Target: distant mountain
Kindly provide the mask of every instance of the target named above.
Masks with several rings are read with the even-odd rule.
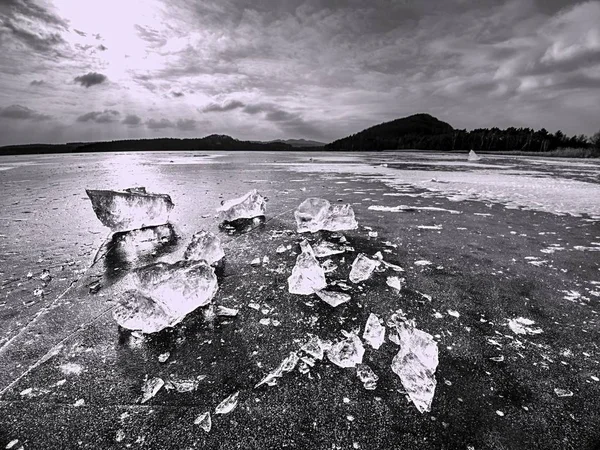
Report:
[[[305,148],[314,147],[322,147],[326,145],[325,143],[317,141],[301,139],[294,139],[282,140],[278,140],[270,141],[271,142],[282,143],[290,145],[293,147]]]
[[[414,146],[415,141],[427,141],[427,137],[452,133],[454,130],[452,126],[428,114],[416,114],[410,116],[379,124],[347,137],[335,141],[325,146],[325,150],[377,150],[411,148],[422,148]]]

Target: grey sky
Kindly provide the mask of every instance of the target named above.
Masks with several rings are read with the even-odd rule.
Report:
[[[0,5],[0,144],[173,136],[187,137],[218,133],[245,139],[303,138],[330,141],[383,121],[425,111],[458,128],[525,126],[575,134],[592,134],[600,128],[600,1],[580,2],[569,0],[439,0],[287,0],[103,0],[1,0]]]

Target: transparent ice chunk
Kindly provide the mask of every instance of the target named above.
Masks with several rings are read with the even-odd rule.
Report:
[[[260,195],[256,189],[254,189],[241,197],[223,202],[222,206],[217,209],[219,213],[219,220],[222,222],[232,222],[241,219],[250,219],[261,216],[265,216],[266,202],[263,196]]]
[[[521,317],[514,319],[509,319],[508,324],[509,328],[516,334],[529,334],[533,335],[542,333],[544,331],[540,328],[535,328],[531,326],[535,324],[533,320]]]
[[[353,208],[349,205],[336,205],[332,206],[328,200],[317,198],[309,198],[300,204],[294,213],[297,225],[297,230],[299,233],[308,232],[315,232],[321,230],[332,231],[336,231],[356,229],[358,225],[355,218]]]
[[[113,231],[124,231],[165,224],[168,222],[170,211],[175,207],[169,195],[147,193],[144,188],[131,188],[123,191],[101,190],[85,190],[92,203],[92,207],[99,220]]]
[[[208,433],[211,429],[212,427],[212,423],[211,419],[210,412],[205,412],[201,414],[195,419],[194,424],[199,425],[204,431]]]
[[[319,258],[337,254],[345,253],[345,248],[341,245],[326,241],[319,241],[314,248],[315,256]]]
[[[396,276],[391,276],[386,278],[386,284],[394,289],[398,292],[400,292],[402,288],[402,279]]]
[[[284,359],[281,364],[258,383],[255,387],[256,388],[264,384],[271,386],[275,385],[278,378],[282,377],[284,373],[288,373],[294,370],[299,360],[298,354],[295,352],[290,352],[289,356]]]
[[[146,380],[142,386],[142,393],[141,402],[142,404],[154,397],[158,392],[165,384],[161,378],[156,377]]]
[[[324,347],[319,337],[315,336],[311,336],[308,342],[305,343],[301,348],[301,350],[310,356],[315,359],[322,360],[324,356]]]
[[[362,359],[364,354],[364,348],[360,339],[355,333],[345,333],[346,338],[332,345],[330,349],[327,350],[327,356],[329,360],[338,366],[343,368],[354,367],[358,364],[362,363]]]
[[[228,414],[236,408],[238,401],[239,391],[225,398],[215,409],[215,414]]]
[[[365,389],[372,390],[376,389],[376,384],[379,378],[368,365],[364,364],[357,364],[356,367],[357,371],[357,375],[360,380],[363,384]]]
[[[358,283],[369,279],[376,268],[379,264],[379,262],[375,260],[370,259],[364,253],[360,253],[353,262],[349,278],[352,283]]]
[[[323,290],[319,290],[321,291],[316,291],[316,295],[323,301],[333,307],[336,307],[351,300],[351,295],[339,292]]]
[[[184,259],[193,261],[204,260],[209,264],[213,265],[221,260],[225,255],[219,237],[210,232],[209,232],[203,230],[193,235],[191,243],[188,246],[184,254]]]
[[[468,155],[468,161],[477,161],[481,159],[473,150],[470,150],[469,154]]]
[[[113,312],[113,319],[122,327],[131,330],[137,330],[146,333],[154,333],[166,328],[174,325],[176,321],[164,307],[151,298],[146,296],[135,290],[127,290],[118,296],[119,303]]]
[[[313,251],[309,243],[305,240],[300,244],[302,252],[297,258],[296,263],[288,280],[289,292],[293,294],[306,295],[310,295],[317,291],[324,289],[326,285],[325,275],[323,270],[316,259]]]
[[[366,343],[375,349],[379,349],[379,347],[383,344],[385,336],[385,328],[382,323],[381,319],[378,318],[375,314],[371,313],[368,318],[363,335],[363,338]]]

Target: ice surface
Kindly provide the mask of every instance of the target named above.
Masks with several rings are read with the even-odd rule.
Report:
[[[352,283],[358,283],[366,280],[370,278],[372,274],[375,269],[379,264],[379,262],[371,259],[366,256],[367,255],[360,253],[356,258],[352,264],[351,271],[349,275],[349,278]]]
[[[169,195],[147,193],[144,188],[133,188],[123,191],[99,190],[85,190],[91,201],[94,212],[103,225],[109,227],[114,231],[124,231],[165,224],[168,222],[170,212],[174,205]]]
[[[357,370],[357,375],[361,382],[363,382],[364,388],[368,390],[372,390],[376,389],[376,384],[379,378],[368,365],[364,364],[357,364],[356,368]]]
[[[392,369],[399,377],[410,398],[420,412],[430,411],[436,387],[436,380],[434,375],[438,364],[438,349],[437,344],[431,335],[423,331],[416,329],[413,321],[402,321],[397,315],[387,324],[394,324],[399,337],[400,350],[392,361]]]
[[[145,382],[142,387],[142,392],[141,403],[144,403],[156,395],[163,386],[165,382],[161,378],[155,377],[156,378],[151,378],[146,381]]]
[[[255,188],[241,197],[223,202],[222,206],[216,210],[219,212],[219,220],[222,222],[232,222],[239,219],[250,219],[261,216],[265,216],[266,204],[265,198],[261,196]]]
[[[193,261],[204,260],[209,264],[213,265],[222,259],[225,255],[219,238],[211,232],[208,232],[203,230],[193,235],[191,242],[188,246],[184,254],[184,259]]]
[[[543,332],[543,329],[530,327],[536,323],[530,319],[525,318],[521,317],[517,317],[519,318],[509,320],[508,323],[509,328],[516,334],[539,334]]]
[[[332,345],[330,349],[327,350],[327,356],[329,360],[338,366],[343,368],[354,367],[358,364],[362,363],[364,352],[364,348],[360,339],[355,333],[345,333],[346,338]]]
[[[210,412],[205,412],[201,414],[195,419],[194,424],[199,425],[204,431],[208,433],[211,429],[212,427],[212,423],[211,419]]]
[[[327,286],[324,272],[315,257],[313,250],[308,242],[305,239],[300,245],[302,252],[296,259],[296,263],[288,280],[289,292],[293,294],[306,295],[310,295],[317,291],[324,289]]]
[[[468,155],[468,161],[479,161],[481,158],[472,150],[471,149]]]
[[[185,316],[197,308],[209,304],[218,289],[217,279],[213,269],[204,261],[180,261],[173,264],[161,262],[137,269],[123,279],[122,284],[133,289],[128,289],[119,296],[120,303],[113,313],[113,317],[122,327],[147,333],[157,332],[164,328],[173,326],[180,322]]]
[[[317,296],[323,301],[333,307],[336,307],[351,300],[351,296],[347,294],[333,291],[319,290],[321,291],[316,291]]]
[[[345,247],[341,246],[341,245],[326,241],[320,241],[314,248],[314,252],[316,257],[320,258],[325,257],[336,254],[340,254],[345,252]]]
[[[299,233],[308,232],[315,232],[321,230],[332,231],[336,231],[356,229],[358,225],[355,219],[354,212],[350,205],[336,205],[332,206],[328,200],[317,198],[309,198],[300,204],[294,213],[297,225],[297,230]]]
[[[238,391],[228,397],[221,402],[215,409],[215,414],[227,414],[235,409],[237,405],[238,401],[239,391]]]
[[[385,336],[385,328],[382,323],[381,319],[376,315],[372,313],[369,316],[365,326],[365,330],[363,334],[363,338],[365,343],[369,345],[375,349],[379,349],[379,347],[383,344]]]

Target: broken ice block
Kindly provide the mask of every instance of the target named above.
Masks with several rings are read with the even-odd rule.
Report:
[[[355,333],[345,333],[346,338],[332,345],[332,347],[327,350],[327,356],[329,360],[338,366],[343,368],[354,367],[358,364],[362,363],[362,359],[364,354],[364,348],[360,339]]]
[[[255,189],[244,195],[244,196],[223,202],[222,206],[217,209],[219,213],[219,220],[222,222],[232,222],[241,219],[250,219],[265,215],[266,201]]]
[[[349,275],[350,282],[357,283],[367,280],[369,278],[370,278],[375,269],[379,264],[379,262],[375,260],[369,259],[366,255],[361,253],[357,256],[352,265],[351,271]]]
[[[225,255],[219,238],[211,232],[206,232],[204,230],[194,234],[191,241],[184,254],[184,259],[193,261],[204,260],[209,264],[213,265],[221,260]]]
[[[376,384],[379,378],[368,365],[364,364],[357,364],[356,367],[357,371],[357,375],[360,380],[363,384],[365,389],[372,390],[376,389]]]
[[[230,317],[236,317],[239,311],[238,309],[230,308],[218,305],[216,309],[216,315],[221,316]]]
[[[336,231],[356,229],[358,225],[355,219],[354,212],[350,205],[336,205],[332,206],[328,200],[317,198],[309,198],[300,204],[294,213],[297,225],[297,230],[299,233],[308,232],[315,232],[321,230],[332,231]]]
[[[191,392],[197,389],[199,384],[199,380],[193,379],[179,379],[172,376],[165,383],[165,389],[169,390],[173,389],[180,393]]]
[[[533,320],[521,317],[517,317],[519,318],[509,320],[508,323],[509,328],[516,334],[540,334],[544,331],[540,328],[533,328],[532,325],[536,324]]]
[[[206,433],[210,432],[212,425],[211,419],[210,412],[205,412],[201,414],[195,419],[194,424],[199,425]]]
[[[399,377],[410,398],[420,412],[430,412],[436,386],[436,380],[434,375],[438,364],[438,349],[437,344],[431,335],[414,327],[414,321],[396,321],[396,327],[400,343],[400,350],[392,361],[392,369]]]
[[[468,155],[468,161],[477,161],[481,159],[473,150],[470,150],[469,154]]]
[[[314,249],[315,256],[319,258],[328,256],[336,254],[344,253],[345,249],[344,247],[338,244],[333,243],[326,241],[319,241]]]
[[[402,281],[399,277],[395,276],[391,276],[386,278],[386,284],[394,289],[399,292],[402,288]]]
[[[363,335],[363,339],[364,339],[366,343],[375,349],[379,349],[379,347],[383,344],[385,336],[385,328],[382,324],[381,321],[375,314],[371,313],[368,318]]]
[[[271,386],[275,385],[277,378],[282,377],[283,373],[288,373],[292,371],[296,366],[299,360],[299,358],[296,352],[290,352],[289,356],[284,359],[281,364],[258,383],[255,387],[256,388],[264,384]]]
[[[301,351],[302,351],[314,358],[320,360],[322,360],[324,356],[324,347],[319,337],[315,336],[311,336],[308,342],[307,342],[301,347]]]
[[[110,240],[105,243],[106,253],[106,257],[105,261],[110,263],[112,267],[127,267],[143,265],[143,261],[149,262],[148,257],[154,259],[153,255],[174,244],[177,240],[177,236],[173,227],[171,224],[166,224],[122,232],[115,232]]]
[[[142,388],[142,392],[141,403],[144,403],[156,395],[163,386],[165,382],[160,378],[157,377],[149,379],[143,384]]]
[[[300,244],[302,252],[297,258],[296,263],[288,280],[289,292],[293,294],[306,295],[310,295],[317,291],[324,289],[326,285],[325,275],[323,270],[316,259],[313,251],[309,243],[305,240]]]
[[[165,224],[168,222],[170,212],[174,205],[169,195],[165,194],[159,194],[147,193],[144,188],[133,188],[122,191],[100,190],[85,190],[91,201],[94,212],[103,225],[109,227],[114,231],[124,231]]]
[[[122,327],[147,333],[152,333],[177,324],[188,314],[197,308],[209,304],[218,289],[217,279],[213,269],[204,261],[180,261],[173,264],[160,262],[137,269],[123,279],[122,284],[133,289],[126,290],[120,297],[120,303],[113,313],[113,317]]]
[[[238,401],[239,391],[231,395],[225,399],[216,407],[215,412],[217,414],[227,414],[233,410],[237,405]]]
[[[333,307],[336,307],[351,300],[351,296],[347,294],[333,291],[319,290],[321,291],[316,291],[317,296],[323,301]]]

